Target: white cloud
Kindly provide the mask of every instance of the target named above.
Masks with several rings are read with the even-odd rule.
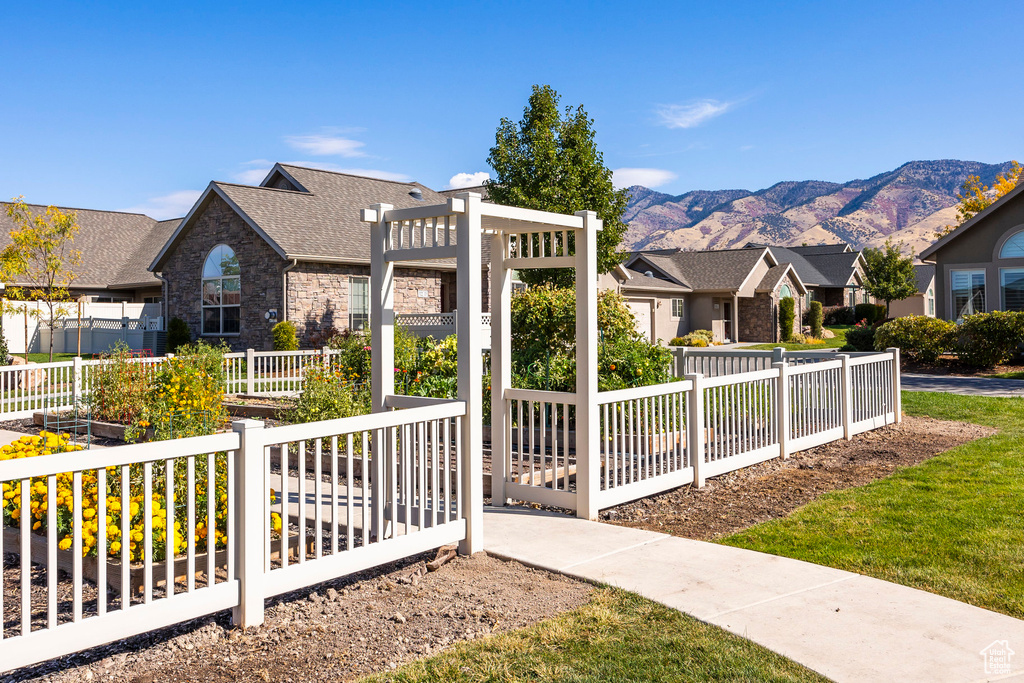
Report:
[[[486,181],[490,179],[489,172],[484,172],[466,173],[458,173],[451,177],[445,189],[458,189],[482,185]]]
[[[677,104],[665,105],[658,108],[655,113],[659,116],[660,124],[672,129],[677,128],[692,128],[724,113],[734,106],[736,102],[722,102],[712,99],[704,99],[689,104],[681,105]]]
[[[676,174],[668,170],[651,168],[620,168],[613,170],[613,183],[616,188],[623,188],[638,185],[653,188],[663,185],[677,178]]]
[[[251,167],[234,174],[232,178],[239,183],[253,185],[258,185],[267,175],[270,171],[273,165],[271,162],[264,160],[258,160],[253,162],[247,162]]]
[[[355,168],[348,168],[329,162],[307,161],[287,161],[282,163],[289,165],[299,166],[343,173],[354,175],[363,176],[399,182],[411,182],[411,177],[404,174],[375,169]]]
[[[139,205],[123,209],[121,211],[145,214],[159,220],[181,217],[187,214],[201,194],[200,190],[181,190],[165,195],[151,198]]]
[[[294,148],[307,153],[320,156],[362,157],[367,155],[360,149],[364,146],[363,142],[333,135],[319,134],[320,135],[286,136],[284,140],[289,145]]]

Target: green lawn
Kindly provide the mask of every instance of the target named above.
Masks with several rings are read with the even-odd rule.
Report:
[[[50,362],[49,353],[46,352],[42,353],[29,353],[28,356],[29,361],[37,363],[43,363]],[[73,360],[77,354],[73,353],[55,353],[53,355],[53,362],[66,361]],[[93,354],[83,354],[83,359],[89,359],[94,357]],[[25,358],[23,353],[11,354],[20,358]]]
[[[406,665],[396,671],[377,674],[362,680],[378,682],[475,681],[501,682],[550,681],[581,683],[615,681],[822,681],[827,680],[789,660],[741,638],[630,593],[601,587],[587,605],[529,628],[459,645],[435,656]]]
[[[770,350],[776,347],[782,347],[789,351],[822,350],[834,348],[840,348],[846,344],[846,332],[855,326],[836,326],[825,328],[835,333],[835,337],[831,339],[824,339],[820,344],[778,343],[760,344],[737,347],[742,349],[757,350]]]
[[[1024,372],[1004,372],[1006,373],[1001,373],[985,375],[979,375],[983,377],[1003,379],[1024,379]]]
[[[1019,618],[1024,617],[1024,535],[1021,512],[1024,507],[1024,400],[1017,398],[993,398],[917,392],[903,392],[904,407],[906,414],[972,422],[999,428],[1000,433],[964,445],[866,486],[828,493],[785,518],[764,523],[724,539],[724,543],[844,569],[922,589]]]

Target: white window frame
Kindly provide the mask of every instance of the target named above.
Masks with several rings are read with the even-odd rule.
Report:
[[[935,318],[935,304],[934,289],[930,287],[927,291],[927,315]]]
[[[1024,258],[1024,230],[1018,230],[1007,238],[1000,248],[999,259],[1005,259]],[[1016,252],[1011,254],[1006,253],[1008,248],[1013,248]]]
[[[679,298],[673,298],[670,303],[671,309],[671,320],[685,320],[685,299]],[[677,314],[677,304],[679,309]]]
[[[370,278],[366,276],[349,276],[349,282],[348,321],[350,330],[355,331],[367,330],[369,317]],[[365,297],[357,293],[357,285],[364,285]],[[356,311],[363,308],[362,312]]]
[[[1015,267],[999,268],[1000,307],[1002,311],[1007,311],[1012,310],[1007,307],[1005,289],[1006,285],[1005,280],[1005,275],[1009,273],[1019,273],[1024,275],[1024,266],[1020,267]],[[1017,311],[1024,310],[1024,308],[1017,309],[1011,309]]]
[[[241,305],[240,266],[238,274],[224,274],[222,269],[220,274],[216,276],[205,276],[205,270],[207,262],[216,250],[222,247],[229,250],[237,262],[237,254],[232,248],[225,244],[216,244],[207,254],[202,263],[200,296],[201,310],[200,326],[202,331],[202,336],[225,337],[235,337],[240,335],[241,319]],[[225,309],[238,309],[239,319],[239,330],[234,332],[224,332],[224,313]],[[238,304],[225,304],[223,295],[225,282],[237,283],[238,299]],[[216,283],[219,294],[217,304],[210,304],[206,303],[205,292],[207,283]],[[216,331],[207,329],[206,312],[211,310],[218,310],[218,327]]]
[[[980,310],[972,310],[972,313],[981,313],[987,311],[987,298],[988,294],[987,283],[987,274],[984,268],[976,268],[972,269],[951,269],[949,280],[949,298],[951,310],[951,318],[958,322],[963,319],[961,311],[957,310],[954,283],[957,274],[966,274],[972,276],[971,283],[971,287],[973,292],[973,275],[980,273],[982,278],[981,286],[982,292]],[[971,300],[975,298],[972,293]]]

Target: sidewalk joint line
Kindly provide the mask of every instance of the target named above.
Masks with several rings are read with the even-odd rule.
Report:
[[[622,548],[618,549],[590,558],[575,562],[560,568],[559,571],[563,572],[583,564],[599,560],[634,549],[663,540],[670,538],[670,536],[664,535],[661,537],[647,540]]]
[[[778,600],[832,585],[859,577],[855,574],[851,574],[834,580],[771,597],[745,605],[717,613],[709,616],[709,619],[713,619],[749,608],[758,606]]]

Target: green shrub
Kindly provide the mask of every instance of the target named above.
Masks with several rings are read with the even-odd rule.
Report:
[[[860,303],[855,306],[854,310],[855,324],[866,323],[867,325],[871,325],[877,320],[878,310],[875,304],[869,303]]]
[[[788,342],[792,339],[795,316],[795,300],[789,296],[780,300],[779,305],[779,314],[780,338],[782,342]]]
[[[294,406],[285,416],[290,423],[301,423],[328,420],[370,413],[370,397],[368,385],[357,386],[339,369],[333,369],[323,364],[318,364],[305,371],[303,389]]]
[[[164,363],[154,378],[142,421],[135,423],[133,427],[152,427],[157,440],[172,439],[211,434],[226,426],[227,414],[223,404],[225,385],[223,354],[230,350],[224,345],[213,346],[200,340],[194,344],[180,347],[173,358]]]
[[[828,326],[853,325],[859,321],[855,319],[855,313],[853,308],[846,306],[831,306],[823,309],[823,325]]]
[[[355,374],[354,383],[369,383],[371,370],[371,337],[369,332],[347,330],[329,339],[328,347],[340,353],[332,357],[332,365],[343,370],[346,375]],[[396,324],[394,328],[394,346],[396,375],[395,382],[397,387],[403,385],[407,374],[415,369],[417,354],[417,338],[406,328]]]
[[[681,337],[675,337],[669,342],[669,346],[708,347],[713,343],[713,333],[708,330],[695,330]]]
[[[296,326],[290,321],[281,321],[274,325],[272,330],[273,338],[273,350],[278,351],[291,351],[298,350],[299,345],[296,333]]]
[[[902,356],[914,361],[932,363],[938,359],[939,355],[952,347],[957,335],[956,325],[951,322],[921,315],[897,318],[880,326],[875,330],[874,347],[878,350],[894,347],[899,348]]]
[[[11,363],[8,344],[6,338],[6,336],[3,332],[2,326],[0,326],[0,366],[5,366]]]
[[[996,311],[965,316],[957,331],[957,352],[961,361],[974,367],[990,367],[1006,361],[1013,357],[1024,340],[1024,312],[1012,312]]]
[[[191,332],[187,323],[179,317],[174,317],[169,322],[167,331],[166,348],[166,353],[176,353],[180,347],[190,344],[192,340]]]
[[[875,304],[876,309],[874,322],[878,323],[882,322],[886,320],[888,315],[887,308],[884,304]]]
[[[119,340],[110,352],[101,356],[105,362],[92,368],[90,374],[91,391],[88,395],[87,402],[92,417],[101,421],[132,425],[142,420],[147,407],[151,386],[146,365],[136,361],[131,350],[125,342]]]
[[[870,324],[858,325],[846,332],[846,340],[847,344],[840,350],[845,351],[868,352],[874,350],[874,342],[875,330]]]
[[[815,338],[821,338],[824,318],[822,305],[820,301],[812,301],[810,305],[809,318],[809,323],[811,336]]]

